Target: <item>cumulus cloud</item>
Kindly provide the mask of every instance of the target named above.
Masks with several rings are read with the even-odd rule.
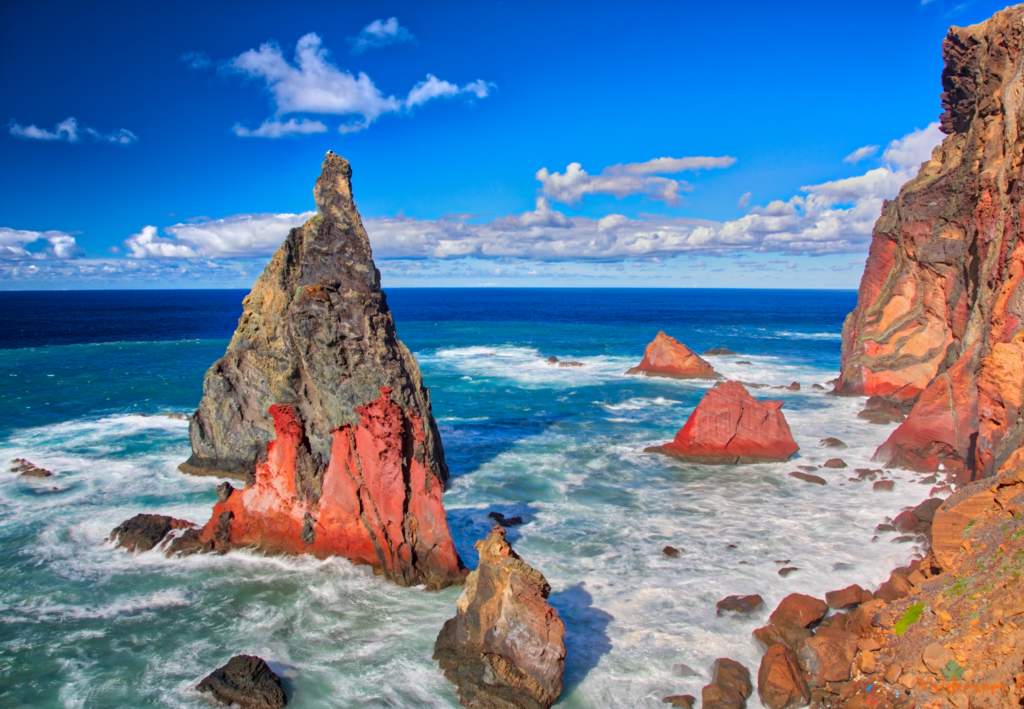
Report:
[[[232,127],[231,131],[240,137],[254,137],[277,138],[292,135],[303,135],[326,132],[328,130],[326,125],[319,121],[306,119],[297,120],[293,118],[285,122],[270,120],[264,121],[257,129],[251,130],[239,124]]]
[[[66,232],[56,231],[49,231],[41,232],[0,227],[0,258],[5,260],[40,259],[56,259],[63,260],[76,258],[82,254],[82,249],[78,246],[74,237]],[[30,251],[29,246],[38,247]]]
[[[640,163],[618,164],[605,168],[600,175],[590,175],[576,161],[567,166],[565,173],[551,172],[545,167],[539,170],[534,177],[542,184],[541,193],[556,202],[575,207],[587,194],[607,194],[621,198],[632,195],[642,195],[652,200],[663,201],[672,206],[678,206],[681,191],[690,191],[694,188],[688,182],[653,175],[676,174],[680,172],[729,167],[737,161],[734,157],[724,156],[720,157],[687,157],[679,158],[663,157]]]
[[[307,212],[300,214],[243,214],[195,223],[182,223],[166,227],[164,231],[171,238],[159,237],[157,227],[148,226],[122,242],[133,258],[254,258],[270,255],[280,246],[290,229],[301,225],[316,212]]]
[[[866,158],[873,157],[881,147],[877,145],[867,145],[859,148],[844,158],[844,162],[854,164]]]
[[[882,156],[883,160],[905,171],[917,170],[921,164],[930,160],[933,149],[942,142],[945,136],[940,130],[938,121],[930,124],[924,129],[914,131],[899,139],[891,141]]]
[[[351,54],[358,54],[368,49],[375,48],[412,41],[414,38],[407,28],[400,25],[396,17],[392,17],[386,20],[376,19],[367,25],[354,37],[349,37],[347,41],[351,46]]]
[[[308,33],[298,40],[292,65],[284,56],[280,47],[272,42],[264,43],[258,50],[250,49],[225,63],[225,70],[264,83],[275,104],[275,115],[254,132],[237,125],[234,130],[240,136],[280,137],[285,135],[318,132],[319,121],[279,122],[282,116],[299,113],[352,116],[356,119],[339,126],[339,133],[349,133],[365,129],[381,115],[406,111],[434,99],[470,93],[477,98],[485,98],[494,84],[478,80],[461,87],[428,74],[425,80],[415,85],[404,99],[382,93],[365,72],[354,75],[335,66],[317,33]]]
[[[60,141],[72,143],[80,142],[84,135],[95,141],[121,145],[129,145],[138,141],[137,136],[129,130],[122,128],[108,133],[104,133],[89,127],[80,126],[75,118],[69,117],[63,121],[59,122],[52,131],[40,128],[33,124],[27,126],[19,124],[13,119],[8,124],[9,132],[12,136],[25,139],[48,141]]]

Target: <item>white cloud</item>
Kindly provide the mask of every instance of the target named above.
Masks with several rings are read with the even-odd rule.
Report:
[[[276,108],[274,117],[253,132],[236,125],[234,131],[241,136],[277,137],[305,132],[321,132],[313,129],[323,125],[317,121],[305,121],[282,123],[277,119],[288,114],[305,113],[359,117],[338,127],[341,133],[355,132],[366,128],[381,115],[409,110],[432,99],[470,93],[479,98],[485,98],[493,85],[479,80],[461,87],[428,74],[427,79],[414,86],[405,99],[383,94],[366,73],[353,74],[339,68],[329,60],[329,51],[322,47],[320,37],[314,33],[308,33],[298,40],[294,66],[286,60],[280,48],[273,42],[264,43],[258,50],[247,50],[225,64],[228,70],[252,79],[262,80],[271,94]],[[291,123],[292,130],[284,130]]]
[[[868,145],[859,148],[844,158],[844,162],[854,164],[864,159],[874,156],[881,147],[877,145]]]
[[[239,124],[234,125],[231,130],[239,137],[256,137],[277,138],[292,135],[301,135],[326,132],[328,130],[326,125],[319,121],[306,119],[297,120],[293,118],[285,122],[270,120],[264,121],[256,130],[251,130]]]
[[[905,170],[917,170],[921,164],[930,160],[933,149],[946,137],[939,129],[938,121],[930,124],[924,129],[916,130],[901,138],[891,141],[883,154],[882,159],[887,162]]]
[[[352,54],[357,54],[371,48],[377,48],[412,41],[414,38],[407,28],[400,25],[396,17],[392,17],[386,20],[377,19],[365,26],[357,36],[348,38]]]
[[[725,168],[735,164],[736,158],[728,156],[720,157],[691,157],[677,158],[665,157],[654,159],[641,163],[620,164],[606,168],[602,173],[606,174],[625,174],[640,175],[673,174],[686,171],[697,171],[707,169]]]
[[[78,246],[74,237],[64,232],[58,231],[50,231],[40,232],[0,227],[0,259],[8,260],[35,259],[58,259],[63,260],[76,258],[82,253],[82,249]],[[39,245],[43,248],[31,251],[27,248],[30,245]]]
[[[741,209],[745,209],[749,206],[752,194],[752,193],[748,191],[741,196],[738,201],[737,206]]]
[[[62,141],[72,143],[80,142],[83,134],[96,141],[122,145],[128,145],[138,141],[137,136],[129,130],[122,128],[106,134],[89,127],[80,127],[75,118],[69,117],[56,125],[53,131],[38,127],[33,124],[25,126],[19,124],[12,119],[8,125],[10,135],[15,137],[34,140],[53,141]]]
[[[302,214],[243,214],[191,224],[182,223],[163,228],[171,238],[159,238],[156,227],[146,225],[139,234],[133,235],[123,242],[133,258],[161,257],[166,258],[254,258],[270,255],[281,245],[290,229],[301,225],[316,212],[307,212]]]

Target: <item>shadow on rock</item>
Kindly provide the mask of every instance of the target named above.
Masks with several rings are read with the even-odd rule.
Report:
[[[575,688],[612,648],[611,641],[605,630],[614,618],[608,613],[592,605],[593,597],[585,588],[585,582],[580,582],[561,591],[551,593],[547,602],[557,610],[566,626],[565,642],[566,653],[563,695]]]

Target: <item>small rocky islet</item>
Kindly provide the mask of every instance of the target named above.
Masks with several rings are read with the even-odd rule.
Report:
[[[756,673],[727,657],[714,660],[699,701],[705,709],[743,707],[754,692],[769,709],[806,706],[893,709],[1017,706],[1024,695],[1024,598],[1018,578],[1024,569],[1024,429],[1018,424],[1024,402],[1024,315],[1017,306],[1024,273],[1024,245],[1014,227],[1024,194],[1015,188],[1024,149],[1013,102],[1024,90],[1024,8],[1010,8],[971,28],[952,28],[944,44],[942,129],[948,136],[877,221],[856,308],[843,331],[840,374],[831,393],[816,383],[806,395],[865,397],[864,425],[897,425],[873,457],[879,468],[853,470],[839,457],[790,473],[793,485],[871,484],[881,495],[899,492],[884,471],[895,467],[919,473],[933,496],[879,525],[879,533],[896,532],[925,542],[928,553],[892,573],[874,592],[853,583],[817,598],[796,592],[784,597],[753,637],[764,653]],[[434,589],[462,584],[455,615],[440,631],[433,656],[467,707],[550,707],[563,692],[567,627],[548,601],[550,583],[512,550],[504,530],[523,521],[492,512],[495,528],[477,544],[481,562],[471,573],[463,566],[449,534],[441,495],[448,477],[441,441],[415,359],[398,339],[352,196],[350,165],[329,152],[314,190],[318,215],[290,234],[245,301],[245,311],[227,352],[207,372],[202,402],[189,424],[192,453],[182,472],[236,478],[244,487],[222,484],[208,523],[196,524],[163,515],[137,515],[111,531],[110,542],[135,553],[159,549],[171,555],[256,547],[266,552],[344,557],[369,566],[391,582]],[[629,374],[715,381],[672,441],[646,450],[691,464],[782,463],[799,453],[780,401],[756,399],[749,391],[765,386],[724,379],[706,359],[661,331]],[[237,656],[201,682],[197,689],[242,706],[283,706],[287,700],[279,677],[257,656]],[[756,617],[766,605],[760,595],[751,592],[722,599],[716,612],[724,617]],[[45,477],[50,473],[19,458],[11,467],[19,475]],[[669,705],[697,707],[696,696],[665,696]],[[663,563],[680,563],[686,551],[666,545]],[[826,437],[820,447],[842,451],[844,442]],[[732,350],[713,348],[704,357],[735,356]],[[779,559],[780,573],[799,570]],[[584,366],[551,358],[550,365]],[[803,392],[797,382],[779,388]]]

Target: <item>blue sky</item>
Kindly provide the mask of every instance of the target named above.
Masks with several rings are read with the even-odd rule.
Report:
[[[979,23],[1006,3],[921,1],[853,3],[407,3],[289,2],[130,4],[4,3],[0,8],[0,118],[7,122],[0,138],[0,289],[249,287],[285,234],[313,208],[312,185],[327,149],[345,156],[353,165],[355,194],[386,286],[600,286],[856,288],[882,198],[893,196],[937,143],[942,41],[949,26]]]

